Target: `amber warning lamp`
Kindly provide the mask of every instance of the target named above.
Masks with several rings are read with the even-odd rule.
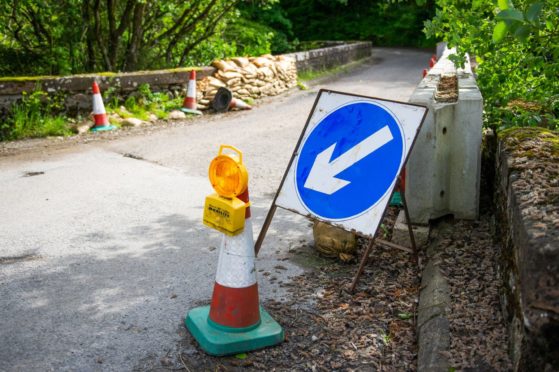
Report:
[[[249,204],[236,197],[246,191],[248,184],[248,173],[242,162],[242,152],[233,146],[227,145],[221,145],[219,151],[218,156],[214,158],[210,164],[209,171],[209,179],[216,193],[206,197],[204,209],[203,223],[208,226],[233,237],[243,231],[245,219],[245,211]],[[224,150],[230,150],[227,154]]]

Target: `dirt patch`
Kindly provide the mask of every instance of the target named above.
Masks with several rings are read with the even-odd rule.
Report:
[[[0,265],[4,265],[13,264],[21,262],[38,260],[41,259],[41,255],[31,254],[25,254],[25,255],[6,257],[0,257]]]
[[[441,76],[436,88],[435,97],[435,101],[445,103],[450,103],[458,101],[458,80],[456,75],[451,75],[449,76]]]

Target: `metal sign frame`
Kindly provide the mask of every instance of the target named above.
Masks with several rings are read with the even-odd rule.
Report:
[[[397,182],[391,193],[392,194],[398,189],[401,182],[401,172],[405,167],[418,135],[427,115],[428,111],[427,107],[420,105],[379,98],[353,94],[345,92],[336,91],[325,89],[320,89],[305,124],[291,157],[278,189],[275,195],[256,242],[255,243],[255,255],[258,255],[278,205],[276,203],[281,190],[282,190],[288,174],[299,151],[312,117],[319,102],[322,95],[332,93],[360,98],[370,99],[419,107],[425,109],[425,111],[414,136],[408,152],[406,155],[399,173],[396,176]],[[407,205],[405,198],[404,192],[401,192],[402,202],[404,209],[410,237],[412,249],[405,247],[386,241],[379,239],[374,239],[378,230],[378,225],[371,237],[355,231],[355,234],[369,239],[369,243],[361,260],[360,266],[351,287],[351,291],[353,291],[363,270],[369,255],[374,245],[375,241],[382,245],[413,253],[416,263],[417,261],[417,251],[413,231],[411,227]],[[388,202],[382,213],[381,220],[383,219],[389,204]],[[333,226],[335,225],[328,221],[320,220],[320,221]],[[311,216],[305,216],[313,220],[319,220]],[[292,212],[302,214],[296,211]],[[335,226],[338,227],[343,228],[342,226]]]

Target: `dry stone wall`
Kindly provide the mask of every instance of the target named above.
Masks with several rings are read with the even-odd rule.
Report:
[[[500,270],[503,287],[501,296],[505,318],[508,324],[511,356],[515,371],[544,371],[559,370],[559,133],[539,128],[517,128],[500,133],[496,154],[496,192],[498,227],[497,235],[502,239],[503,249]]]
[[[321,70],[328,69],[333,67],[350,63],[350,62],[370,57],[372,52],[372,42],[341,43],[337,42],[330,42],[330,46],[322,48],[286,54],[285,56],[294,59],[298,71]]]

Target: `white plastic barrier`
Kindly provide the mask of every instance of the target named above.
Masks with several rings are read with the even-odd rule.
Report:
[[[407,164],[406,181],[406,196],[412,222],[422,224],[427,223],[433,219],[449,214],[461,219],[477,219],[479,212],[479,198],[481,159],[482,121],[483,100],[468,63],[464,69],[457,69],[447,57],[455,51],[446,49],[443,55],[418,86],[411,97],[409,102],[428,106],[429,112],[417,139]],[[456,74],[458,78],[458,101],[453,103],[438,103],[434,98],[438,81],[442,75]]]

